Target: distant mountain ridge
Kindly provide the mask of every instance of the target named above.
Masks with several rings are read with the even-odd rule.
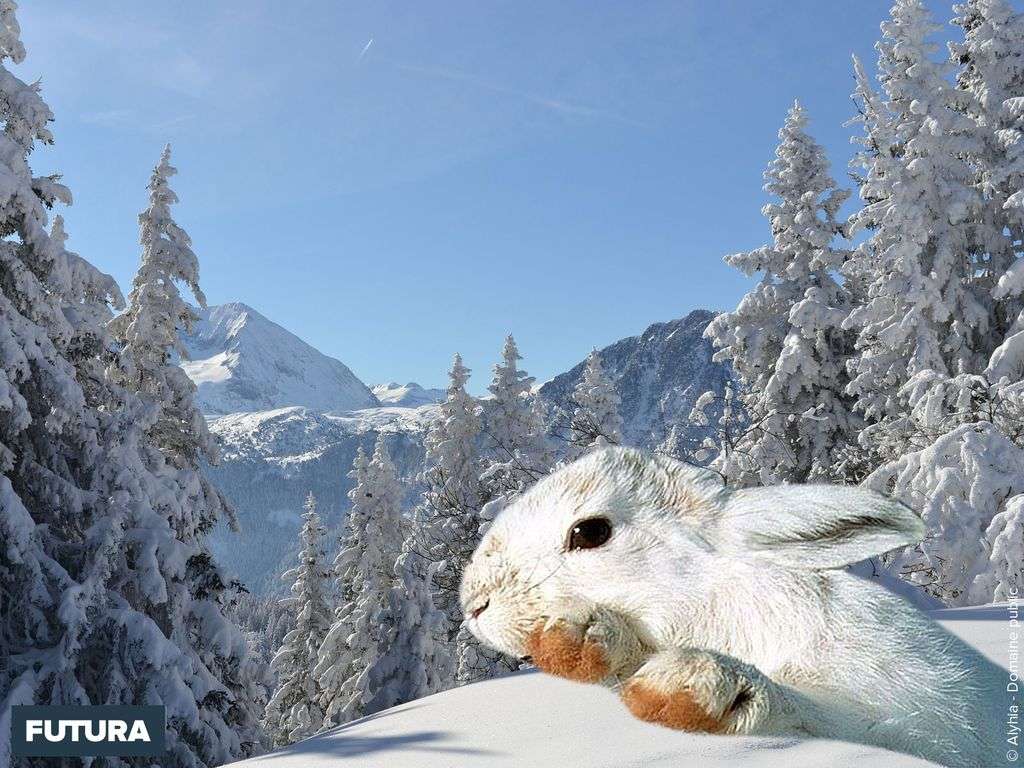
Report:
[[[221,462],[207,470],[209,478],[234,504],[242,531],[236,533],[220,525],[212,534],[211,545],[220,562],[239,576],[254,593],[273,593],[286,588],[277,576],[289,565],[297,547],[303,501],[310,491],[317,497],[320,515],[328,529],[328,546],[333,547],[349,504],[346,494],[353,485],[348,475],[358,448],[371,453],[378,435],[385,434],[385,443],[399,473],[408,488],[410,504],[418,492],[417,477],[423,462],[423,436],[436,411],[436,405],[419,408],[380,407],[333,416],[297,406],[254,413],[232,414],[212,419],[209,426],[222,445]]]
[[[198,310],[199,320],[191,333],[182,338],[190,360],[181,362],[182,367],[198,387],[197,401],[203,413],[213,415],[263,411],[292,406],[301,406],[321,412],[342,412],[377,406],[379,402],[367,386],[343,363],[320,352],[301,339],[245,304],[234,302]]]
[[[254,593],[273,593],[284,588],[278,575],[293,559],[303,501],[310,490],[317,496],[332,542],[347,511],[351,463],[359,446],[369,451],[381,433],[409,490],[407,504],[415,504],[423,458],[423,436],[437,414],[444,390],[428,390],[414,383],[376,385],[372,392],[338,361],[328,358],[242,303],[210,308],[187,344],[196,359],[182,364],[199,385],[201,399],[213,432],[222,442],[222,463],[208,469],[210,478],[235,504],[242,530],[239,534],[218,527],[210,542],[221,563],[239,575]],[[599,351],[621,397],[625,443],[651,449],[660,447],[672,430],[692,442],[699,430],[686,419],[697,397],[708,389],[723,391],[728,369],[711,361],[712,349],[701,334],[715,314],[701,309],[677,320],[652,325],[639,335],[622,339]],[[583,362],[539,387],[538,394],[557,418],[571,412],[571,391],[582,374]],[[303,368],[295,362],[311,358],[315,364]]]
[[[698,308],[680,319],[651,325],[638,336],[624,338],[598,351],[604,369],[614,381],[621,400],[620,413],[624,420],[623,436],[625,444],[652,449],[662,446],[674,428],[679,442],[696,442],[698,428],[690,423],[688,417],[698,397],[706,391],[713,390],[722,393],[730,375],[728,367],[712,361],[713,347],[703,336],[703,332],[716,313]],[[539,388],[539,395],[564,416],[572,411],[572,390],[581,378],[586,364],[585,359],[568,371],[553,378]]]
[[[373,385],[371,390],[381,404],[386,406],[415,407],[442,402],[446,396],[446,389],[427,389],[412,381],[403,385],[393,382],[389,383]]]

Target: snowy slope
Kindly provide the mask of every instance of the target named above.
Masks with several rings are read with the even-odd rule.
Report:
[[[688,416],[697,398],[708,389],[722,392],[729,375],[727,367],[712,361],[712,348],[702,333],[715,314],[706,310],[694,310],[681,319],[651,325],[638,336],[625,338],[599,350],[602,365],[614,382],[621,401],[620,412],[624,421],[623,436],[626,444],[653,449],[659,447],[675,426],[680,441],[698,443],[703,437],[703,430],[689,423]],[[540,396],[554,407],[556,420],[559,412],[572,413],[570,399],[573,388],[582,376],[585,365],[585,359],[569,370],[540,386]]]
[[[912,757],[848,743],[774,738],[715,737],[680,733],[642,723],[630,717],[612,693],[598,687],[575,684],[531,671],[438,694],[367,717],[262,757],[233,765],[251,768],[378,768],[389,765],[404,768],[451,768],[461,766],[485,768],[625,768],[651,766],[717,768],[730,765],[751,768],[865,768],[869,766],[908,768],[933,765]],[[933,616],[1005,668],[1008,662],[1010,628],[1005,606],[936,611]]]
[[[229,303],[198,311],[200,319],[192,333],[183,339],[190,359],[181,365],[198,387],[197,402],[204,413],[215,414],[260,411],[290,406],[301,406],[324,412],[346,411],[379,405],[372,392],[341,362],[325,355],[245,304]]]
[[[414,382],[410,382],[404,385],[392,382],[372,386],[371,390],[381,404],[386,406],[415,407],[442,402],[446,396],[446,389],[427,389]]]

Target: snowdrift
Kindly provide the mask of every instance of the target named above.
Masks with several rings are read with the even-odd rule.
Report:
[[[622,768],[646,766],[743,766],[747,768],[862,768],[875,765],[896,768],[933,765],[926,761],[873,748],[837,742],[789,739],[700,736],[672,731],[633,720],[611,692],[595,686],[580,685],[532,672],[521,673],[437,694],[370,716],[269,754],[233,765],[249,768],[383,768],[449,768],[456,766],[524,768],[528,766],[598,768]],[[1002,666],[1009,666],[1011,612],[1006,605],[932,611],[932,616]]]

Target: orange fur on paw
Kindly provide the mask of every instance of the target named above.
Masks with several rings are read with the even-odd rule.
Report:
[[[696,703],[691,693],[684,689],[667,693],[660,691],[641,681],[632,681],[626,685],[621,694],[624,703],[634,716],[644,721],[658,724],[673,729],[698,732],[717,733],[725,730],[726,724],[723,720],[714,717]]]
[[[609,667],[606,653],[602,647],[575,635],[563,626],[557,624],[545,630],[543,626],[539,626],[532,631],[527,641],[527,648],[534,664],[545,672],[579,682],[592,683],[598,682],[609,675]]]

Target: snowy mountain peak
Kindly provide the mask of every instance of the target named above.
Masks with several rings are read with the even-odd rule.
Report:
[[[397,407],[415,407],[442,402],[446,395],[445,389],[427,389],[415,382],[409,382],[403,385],[396,382],[389,382],[384,384],[372,385],[372,391],[382,405]]]
[[[189,359],[180,365],[198,387],[197,401],[204,414],[221,414],[267,410],[291,406],[301,406],[320,412],[341,412],[380,405],[375,396],[343,363],[322,353],[246,304],[233,302],[195,311],[199,318],[192,333],[183,338]]]

